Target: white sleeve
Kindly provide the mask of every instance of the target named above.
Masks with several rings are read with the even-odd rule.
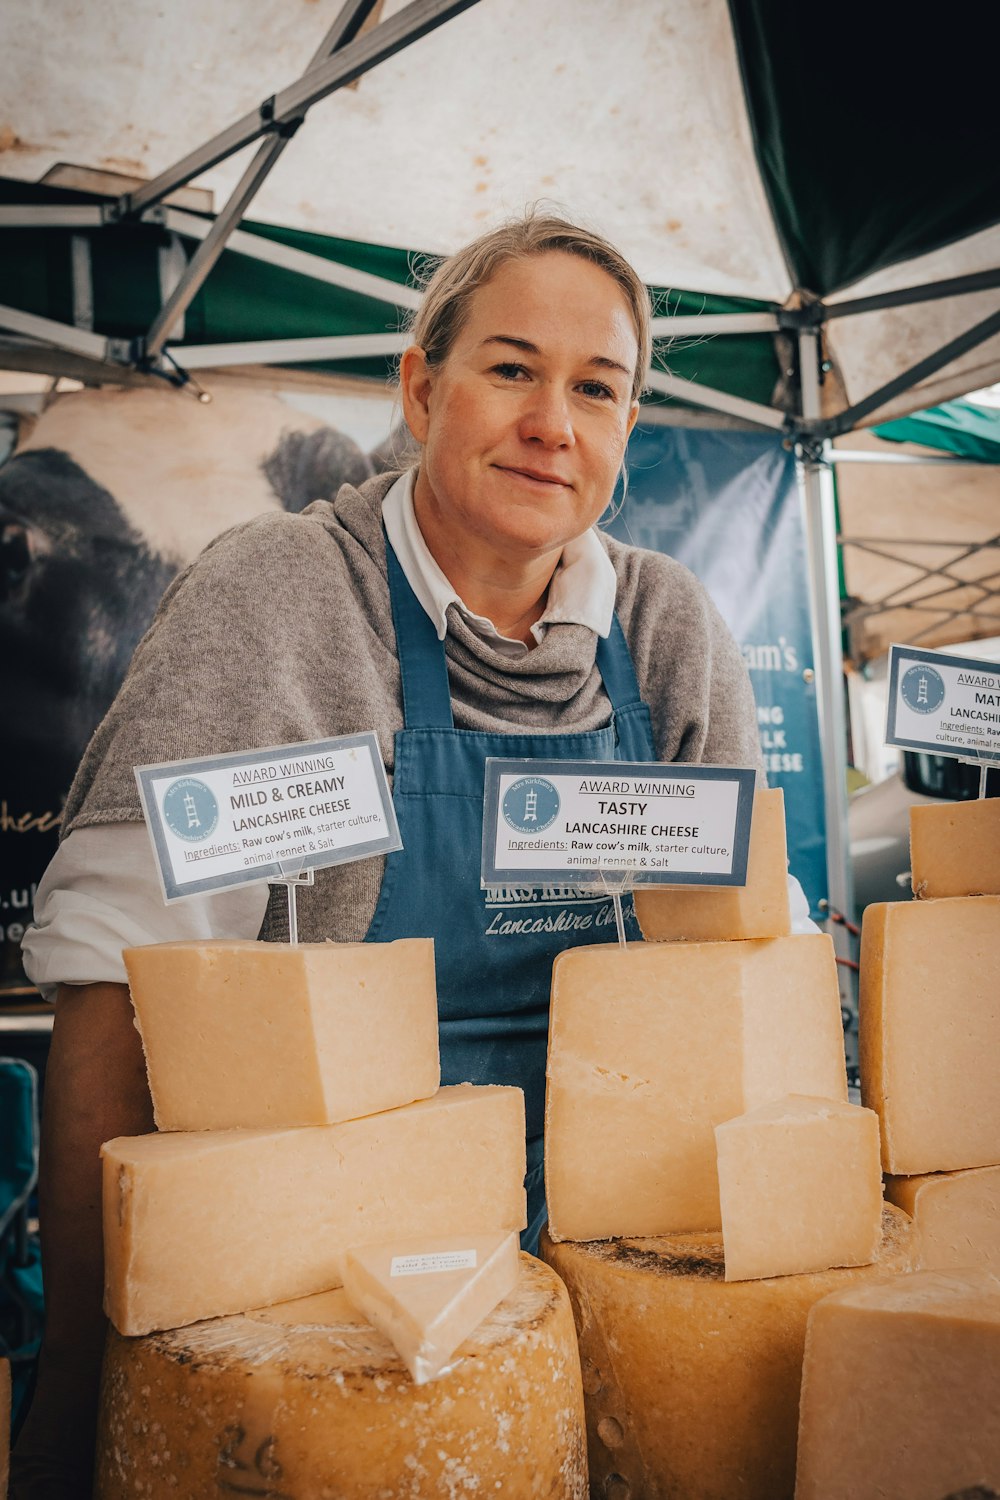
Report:
[[[796,935],[805,935],[818,933],[823,930],[810,918],[808,901],[799,881],[789,873],[787,878],[791,925],[791,934]]]
[[[76,829],[63,841],[40,882],[35,899],[33,921],[21,940],[25,973],[46,999],[52,1000],[58,983],[128,982],[121,955],[124,947],[167,941],[211,938],[257,938],[270,893],[266,882],[255,882],[166,904],[163,899],[148,835],[143,823],[121,823]]]

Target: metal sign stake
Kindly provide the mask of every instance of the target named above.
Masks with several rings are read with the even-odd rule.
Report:
[[[314,885],[314,871],[310,869],[295,875],[284,876],[268,883],[273,886],[284,886],[287,894],[289,942],[292,947],[298,944],[298,932],[296,894],[297,885]]]
[[[614,908],[616,924],[620,947],[626,950],[627,946],[621,895],[619,892],[615,892],[612,897]]]

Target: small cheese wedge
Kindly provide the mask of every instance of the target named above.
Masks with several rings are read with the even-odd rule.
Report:
[[[442,1089],[431,1099],[338,1125],[275,1131],[175,1132],[112,1140],[102,1148],[104,1197],[105,1310],[119,1331],[130,1336],[242,1311],[340,1286],[344,1252],[355,1245],[430,1235],[520,1230],[526,1224],[524,1102],[520,1088],[459,1085]]]
[[[878,1116],[872,1111],[837,1101],[789,1095],[715,1127],[726,1281],[733,1281],[815,1272],[872,1263],[879,1249],[883,1203]]]
[[[939,1270],[977,1266],[1000,1276],[1000,1165],[947,1173],[912,1176],[889,1176],[886,1180],[886,1199],[910,1214],[914,1221],[917,1268]]]
[[[836,1293],[815,1304],[808,1321],[800,1408],[796,1500],[912,1500],[953,1496],[982,1485],[997,1489],[1000,1478],[1000,1282],[986,1272],[972,1270],[947,1272],[922,1271]]]
[[[1000,798],[985,798],[967,802],[918,805],[910,808],[911,884],[917,898],[941,898],[1000,893]]]
[[[549,1229],[553,1240],[584,1240],[721,1227],[714,1126],[760,1104],[793,1092],[846,1101],[847,1087],[839,990],[831,938],[819,934],[742,942],[599,945],[569,949],[554,962],[547,1074],[545,1150]]]
[[[169,943],[126,949],[123,955],[145,1054],[156,1123],[160,1130],[211,1130],[327,1124],[375,1113],[433,1095],[440,1082],[437,1007],[433,944],[431,939],[404,939],[389,943],[297,944],[221,940]]]
[[[516,1233],[496,1233],[489,1235],[454,1235],[444,1239],[405,1241],[396,1239],[381,1245],[356,1248],[346,1253],[343,1270],[344,1288],[352,1304],[392,1342],[417,1385],[423,1385],[446,1372],[456,1351],[515,1286],[519,1275],[519,1247]]]
[[[787,876],[787,858],[783,792],[779,789],[761,789],[754,795],[746,885],[742,887],[721,887],[693,889],[674,887],[637,887],[632,896],[641,931],[646,941],[711,941],[785,936],[791,932]]]
[[[881,1115],[884,1170],[895,1175],[913,1175],[1000,1164],[1000,1089],[997,1085],[996,1062],[1000,1046],[1000,895],[874,904],[863,913],[859,1015],[859,1044],[862,1102]]]

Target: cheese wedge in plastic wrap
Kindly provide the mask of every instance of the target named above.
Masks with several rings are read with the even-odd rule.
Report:
[[[344,1288],[352,1304],[391,1340],[417,1385],[422,1385],[446,1372],[456,1351],[515,1286],[519,1275],[518,1236],[510,1232],[488,1235],[474,1234],[413,1241],[394,1240],[383,1245],[362,1247],[346,1252],[343,1270]]]

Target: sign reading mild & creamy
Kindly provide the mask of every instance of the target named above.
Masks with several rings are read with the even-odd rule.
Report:
[[[614,762],[583,762],[489,759],[486,763],[482,881],[483,887],[509,882],[523,885],[567,881],[576,886],[607,883],[610,876],[617,884],[745,885],[755,773],[749,769]]]
[[[981,761],[1000,761],[1000,664],[911,647],[891,646],[886,743],[901,748]]]
[[[372,731],[333,739],[134,768],[166,901],[250,882],[287,880],[289,875],[364,858],[402,847],[377,738]]]

